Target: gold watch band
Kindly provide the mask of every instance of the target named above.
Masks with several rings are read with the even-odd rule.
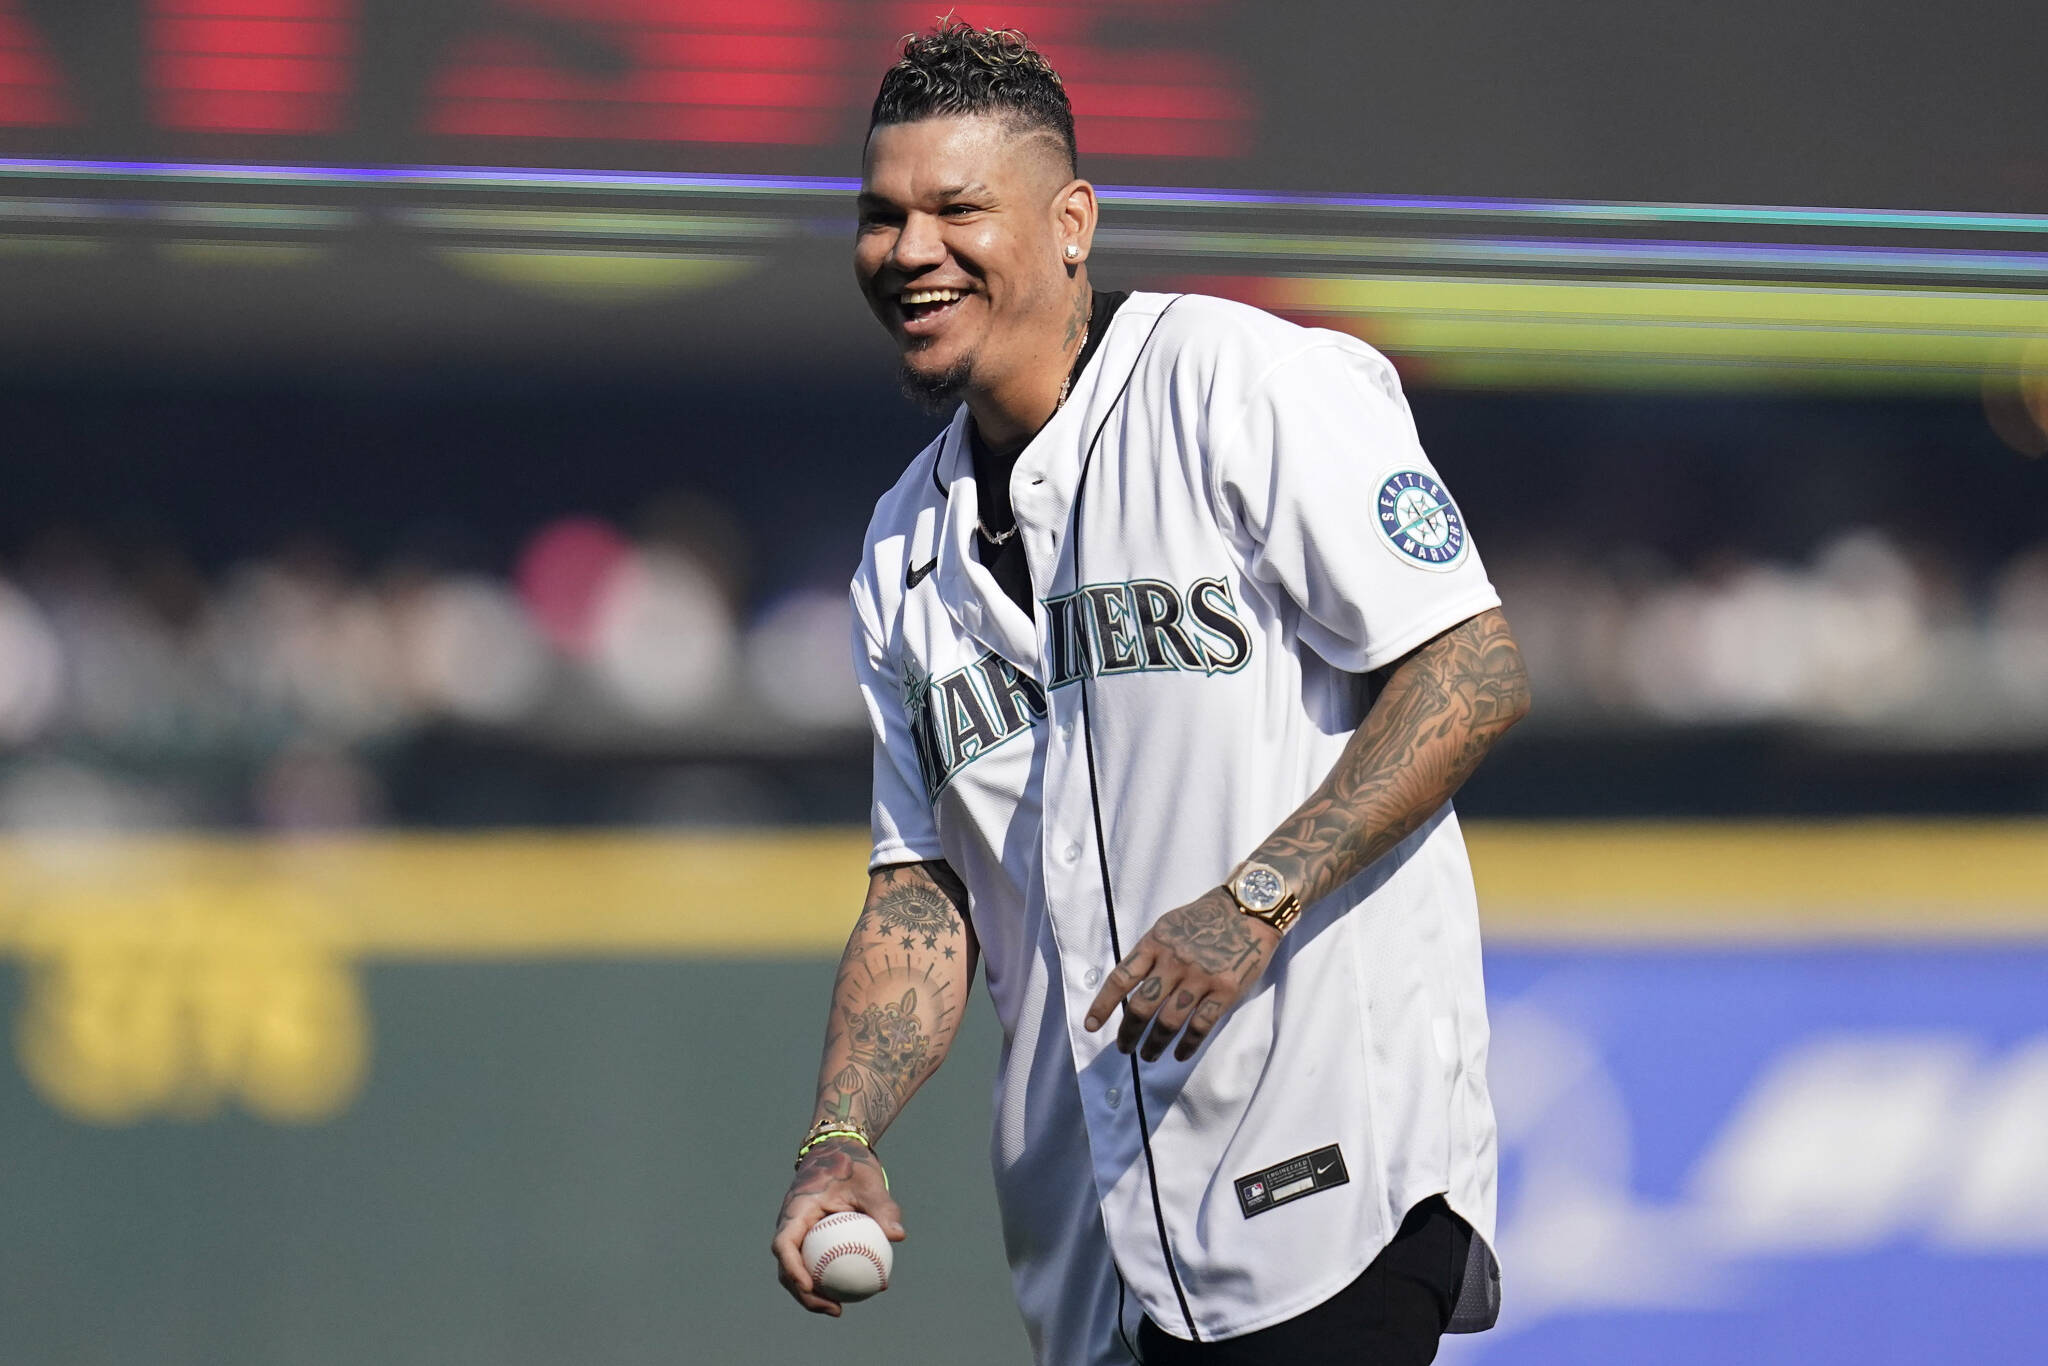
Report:
[[[1290,895],[1281,905],[1269,911],[1256,911],[1239,904],[1241,913],[1270,925],[1284,935],[1298,918],[1302,908],[1298,897]]]

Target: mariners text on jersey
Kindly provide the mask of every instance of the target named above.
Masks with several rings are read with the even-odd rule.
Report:
[[[1048,683],[1055,689],[1085,676],[1153,670],[1179,670],[1206,674],[1241,669],[1251,653],[1251,637],[1239,619],[1227,580],[1208,577],[1181,591],[1158,579],[1095,585],[1045,601],[1052,647]],[[926,791],[933,799],[960,768],[996,748],[1047,714],[1044,688],[992,650],[968,666],[935,679],[912,672],[905,680],[904,701]]]

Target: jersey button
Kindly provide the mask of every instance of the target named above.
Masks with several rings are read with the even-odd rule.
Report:
[[[1061,861],[1069,866],[1075,865],[1079,860],[1081,852],[1080,846],[1076,843],[1069,843],[1061,852]]]
[[[1103,975],[1100,969],[1091,968],[1084,974],[1084,985],[1091,988],[1099,985]]]
[[[1105,1100],[1112,1109],[1120,1107],[1121,1093],[1119,1088],[1111,1087],[1105,1092]]]

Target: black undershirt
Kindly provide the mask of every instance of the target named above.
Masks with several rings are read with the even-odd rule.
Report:
[[[1187,1342],[1165,1333],[1149,1316],[1141,1325],[1138,1340],[1147,1366],[1355,1366],[1359,1362],[1418,1365],[1432,1361],[1461,1296],[1472,1252],[1473,1231],[1438,1194],[1411,1208],[1394,1238],[1358,1279],[1327,1301],[1292,1318],[1245,1335],[1208,1343]]]
[[[1007,455],[998,455],[987,447],[970,417],[968,431],[979,504],[980,526],[998,534],[1016,526],[1010,496],[1010,480],[1015,464],[1029,440]],[[1027,561],[1020,536],[1012,536],[995,546],[977,531],[974,541],[977,556],[1011,600],[1028,614],[1032,612],[1032,595]],[[1115,311],[1129,298],[1129,291],[1093,291],[1087,335],[1071,373],[1076,382],[1099,346]]]

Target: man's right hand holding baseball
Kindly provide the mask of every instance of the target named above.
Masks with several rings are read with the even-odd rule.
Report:
[[[781,1207],[772,1244],[782,1285],[806,1310],[838,1317],[843,1307],[817,1293],[801,1255],[801,1244],[813,1225],[826,1215],[843,1211],[859,1211],[875,1219],[891,1242],[902,1242],[907,1235],[901,1221],[901,1211],[888,1191],[881,1164],[870,1149],[856,1138],[828,1138],[803,1156]]]

